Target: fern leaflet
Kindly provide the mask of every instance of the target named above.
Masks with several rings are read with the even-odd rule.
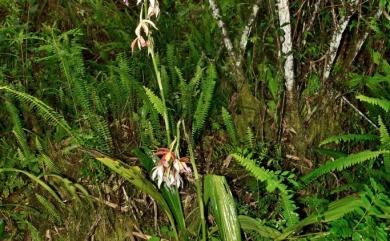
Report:
[[[74,136],[69,126],[62,116],[55,111],[50,107],[40,100],[35,97],[19,91],[17,91],[6,86],[0,86],[0,90],[3,90],[10,93],[16,97],[19,101],[30,104],[31,107],[36,110],[39,115],[46,121],[49,123],[53,123],[57,125],[67,132],[70,136]]]
[[[374,151],[366,150],[368,151],[363,151],[358,153],[347,155],[349,156],[339,158],[333,161],[330,161],[319,167],[303,177],[302,176],[302,181],[306,184],[310,183],[312,181],[320,176],[333,171],[341,171],[351,166],[370,160],[378,158],[380,155],[385,154],[389,154],[390,152],[390,151],[381,150],[379,151]]]
[[[320,146],[326,145],[332,143],[338,144],[342,142],[353,142],[370,141],[374,141],[378,140],[378,137],[376,135],[366,134],[341,134],[343,135],[332,136],[322,141],[319,145]]]
[[[381,108],[387,112],[390,110],[390,101],[386,99],[375,98],[362,95],[357,95],[359,96],[355,97],[361,101],[374,105],[381,107]]]
[[[209,110],[211,103],[212,98],[214,89],[216,82],[216,73],[215,66],[211,65],[208,69],[208,76],[205,81],[202,82],[202,90],[196,107],[192,128],[192,134],[194,137],[199,134],[199,132],[203,129]]]
[[[157,112],[163,116],[165,112],[165,108],[163,103],[162,101],[153,91],[146,87],[144,87],[146,94],[148,97],[153,106]]]
[[[236,130],[235,126],[233,122],[233,120],[229,112],[223,107],[222,108],[222,117],[226,128],[229,136],[233,143],[233,144],[237,145],[238,143],[237,133]]]

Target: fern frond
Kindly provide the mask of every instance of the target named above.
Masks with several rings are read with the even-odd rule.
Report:
[[[236,145],[238,144],[238,139],[236,130],[232,117],[228,111],[223,107],[222,108],[222,117],[226,128],[229,136],[232,142]]]
[[[198,87],[201,80],[203,76],[203,71],[204,69],[198,63],[196,70],[196,71],[193,77],[188,84],[188,88],[191,93],[193,93]]]
[[[176,85],[177,81],[177,76],[175,72],[175,67],[177,66],[177,62],[174,45],[168,43],[166,53],[166,58],[168,63],[168,67],[169,69],[172,82],[172,85]]]
[[[390,143],[390,136],[388,130],[386,126],[383,122],[382,118],[379,116],[378,120],[379,124],[379,130],[381,145],[385,147],[389,147]]]
[[[94,131],[94,135],[98,138],[96,138],[97,143],[99,143],[99,147],[98,148],[102,151],[109,153],[111,153],[113,147],[113,143],[111,135],[107,121],[102,117],[93,113],[90,113],[89,115],[91,119],[90,118],[90,122]]]
[[[153,106],[158,113],[163,116],[164,115],[165,109],[164,105],[162,101],[153,91],[146,87],[144,87],[145,92]]]
[[[246,145],[250,147],[253,151],[255,148],[255,140],[256,142],[254,134],[251,128],[249,127],[247,127],[246,138],[246,143],[247,141]]]
[[[333,143],[338,144],[342,142],[355,142],[370,141],[374,141],[378,140],[378,137],[376,135],[366,134],[344,134],[340,135],[332,136],[328,138],[327,138],[320,143],[319,146],[327,145],[328,144]]]
[[[297,213],[296,214],[297,207],[292,199],[293,195],[288,193],[287,189],[286,191],[281,192],[281,197],[280,202],[282,209],[282,214],[287,223],[287,227],[290,227],[294,225],[299,222],[299,217]]]
[[[302,177],[302,181],[306,184],[310,183],[312,181],[320,176],[333,171],[341,171],[347,168],[369,160],[375,159],[379,157],[380,155],[385,154],[389,154],[390,152],[390,151],[383,150],[377,151],[371,151],[367,150],[369,151],[363,151],[358,153],[347,155],[349,156],[339,158],[333,161],[330,161],[319,167],[308,174]]]
[[[10,117],[10,119],[13,125],[13,129],[12,131],[21,148],[23,152],[26,157],[30,156],[30,151],[29,147],[27,143],[27,138],[23,129],[21,121],[19,116],[19,112],[15,106],[10,102],[6,101],[5,105]]]
[[[62,172],[60,170],[51,158],[46,155],[42,153],[40,156],[40,159],[42,162],[47,168],[50,172],[54,173],[58,173],[58,174]]]
[[[38,201],[45,209],[45,210],[49,216],[50,217],[51,217],[53,221],[57,223],[61,223],[62,219],[61,220],[61,215],[57,212],[56,208],[51,202],[41,195],[37,193],[35,195]]]
[[[192,127],[192,134],[194,137],[198,135],[201,130],[203,129],[209,110],[211,103],[212,98],[214,89],[216,82],[216,76],[217,78],[215,67],[216,66],[212,65],[208,68],[208,74],[207,78],[203,81],[202,82],[201,92],[196,108],[194,115],[194,117]]]
[[[50,124],[54,124],[60,127],[67,132],[70,136],[74,136],[71,130],[71,129],[63,117],[43,102],[37,98],[22,92],[18,91],[17,91],[6,86],[0,86],[0,90],[3,90],[12,94],[16,98],[20,101],[29,104],[32,108],[36,110],[39,115],[46,121]]]
[[[387,112],[390,110],[390,101],[386,99],[375,98],[362,95],[357,95],[359,96],[355,97],[361,101],[368,103],[372,105],[375,105],[380,107]]]
[[[235,154],[231,154],[232,157],[242,166],[254,177],[258,180],[266,183],[266,188],[268,192],[272,192],[276,189],[278,189],[283,192],[286,190],[286,186],[279,181],[277,177],[273,172],[262,167],[258,167],[253,160],[240,156],[242,155]]]
[[[381,117],[379,116],[378,120],[379,124],[379,131],[380,135],[381,147],[386,150],[389,150],[390,148],[390,136],[387,128],[383,122]],[[390,173],[390,154],[383,154],[383,158],[384,166],[386,173]]]
[[[27,224],[27,228],[29,231],[31,236],[31,240],[34,241],[41,241],[43,240],[41,235],[39,231],[34,225],[27,221],[25,223]]]

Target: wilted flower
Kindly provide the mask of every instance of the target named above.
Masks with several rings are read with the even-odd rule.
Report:
[[[180,174],[191,173],[191,169],[187,166],[188,158],[178,158],[178,154],[169,149],[165,148],[159,148],[154,154],[154,156],[160,158],[160,159],[156,161],[157,165],[153,168],[151,176],[152,180],[156,180],[159,188],[161,187],[162,182],[165,182],[168,187],[174,186],[178,187],[182,186],[183,180]]]
[[[124,4],[127,6],[129,6],[129,1],[127,0],[123,0]]]
[[[158,1],[156,0],[149,0],[148,13],[147,11],[146,18],[143,18],[143,13],[142,15],[143,10],[141,10],[140,19],[140,21],[138,25],[135,30],[136,38],[132,41],[131,45],[132,51],[133,53],[135,48],[137,45],[139,49],[146,47],[151,46],[152,42],[152,41],[149,40],[150,34],[150,27],[157,29],[156,25],[150,20],[152,16],[154,16],[158,17],[160,11]],[[137,5],[138,5],[143,2],[141,0],[137,0]],[[128,5],[128,0],[124,0],[124,4]]]
[[[159,5],[158,1],[154,0],[149,0],[148,14],[147,12],[147,14],[149,18],[153,16],[153,15],[157,17],[158,17],[160,11],[159,6]]]
[[[156,29],[158,29],[157,28],[153,22],[149,20],[145,19],[141,19],[136,29],[135,30],[136,37],[131,44],[132,51],[134,51],[135,46],[137,45],[140,50],[142,47],[146,47],[150,45],[150,41],[145,39],[142,34],[143,33],[147,36],[149,36],[150,32],[150,26]]]

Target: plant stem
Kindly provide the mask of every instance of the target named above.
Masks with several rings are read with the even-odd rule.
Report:
[[[166,132],[167,140],[167,144],[168,146],[171,142],[170,129],[169,121],[168,117],[166,104],[163,86],[162,85],[161,75],[157,65],[157,61],[155,55],[153,47],[149,47],[149,52],[151,56],[158,84],[162,101],[164,108],[163,118],[165,123]]]
[[[194,172],[196,190],[197,194],[198,206],[199,206],[200,218],[202,233],[202,241],[206,241],[207,237],[206,228],[206,223],[204,213],[204,207],[202,191],[202,187],[200,178],[197,170],[194,153],[191,139],[186,130],[184,122],[183,123],[183,131],[188,144],[188,148],[190,156],[191,165]]]

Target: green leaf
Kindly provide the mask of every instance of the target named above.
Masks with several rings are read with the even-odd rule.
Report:
[[[225,241],[241,241],[240,227],[237,215],[236,210],[235,202],[229,187],[226,181],[225,177],[221,176],[213,175],[206,175],[204,179],[204,188],[205,192],[204,194],[205,204],[209,203],[211,207],[212,212],[216,219],[216,221],[219,231],[220,237]]]
[[[284,240],[293,233],[298,231],[304,227],[311,224],[320,223],[327,223],[341,218],[345,215],[354,211],[359,207],[363,207],[363,203],[359,197],[353,196],[350,196],[337,200],[329,204],[328,207],[324,213],[315,213],[305,218],[295,225],[291,227],[286,229],[276,240]]]
[[[246,232],[255,232],[259,234],[261,236],[265,238],[269,238],[274,239],[281,235],[281,233],[277,230],[270,227],[264,225],[264,224],[257,220],[248,216],[239,215],[238,217],[240,224],[242,230]]]
[[[106,166],[134,185],[137,188],[152,197],[156,203],[160,205],[166,213],[175,232],[177,235],[174,219],[171,211],[167,203],[161,194],[157,189],[143,174],[140,168],[136,166],[126,166],[119,161],[120,160],[115,160],[108,157],[95,157],[95,159],[99,161]]]
[[[61,199],[53,189],[40,179],[36,176],[28,172],[21,170],[13,168],[2,168],[0,169],[0,173],[3,172],[14,172],[21,173],[25,175],[37,183],[47,191],[62,205],[63,205],[63,203]]]
[[[0,219],[0,239],[4,237],[5,229],[5,221],[2,219]]]

